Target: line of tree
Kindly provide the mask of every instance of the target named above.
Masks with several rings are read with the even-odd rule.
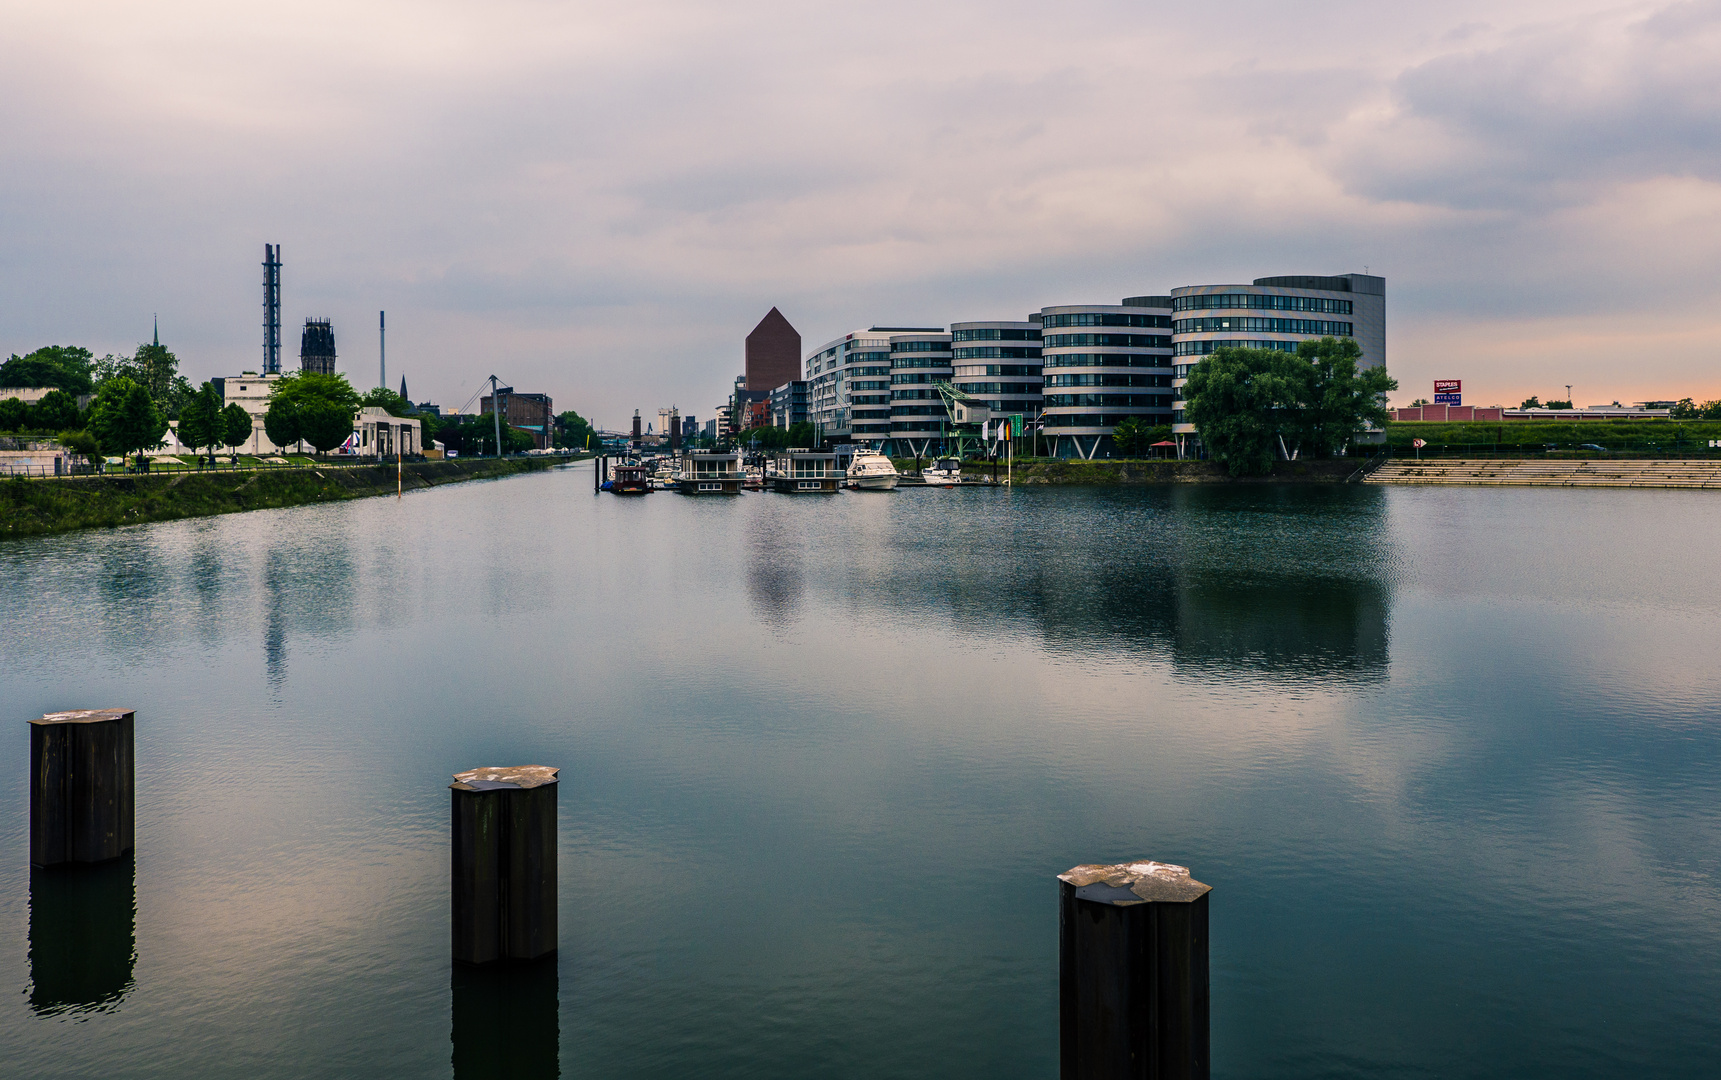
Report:
[[[811,423],[803,421],[792,425],[785,429],[771,426],[748,429],[737,433],[736,441],[739,445],[766,450],[779,450],[794,447],[813,447],[815,437],[815,429]]]
[[[1126,418],[1113,429],[1113,443],[1119,455],[1126,458],[1146,458],[1151,456],[1154,444],[1170,440],[1172,429],[1170,425],[1155,425],[1138,416],[1131,416]]]
[[[601,437],[591,422],[574,411],[570,410],[558,414],[555,419],[553,437],[553,443],[555,447],[581,450],[589,448],[597,448],[601,446]]]
[[[1678,420],[1721,420],[1721,400],[1712,400],[1697,405],[1692,398],[1685,398],[1677,402],[1670,410],[1670,418]]]
[[[1296,352],[1221,346],[1192,367],[1185,390],[1187,420],[1194,424],[1211,457],[1224,464],[1232,475],[1258,475],[1270,471],[1276,459],[1341,456],[1352,439],[1371,425],[1383,427],[1387,420],[1385,395],[1398,387],[1381,366],[1357,370],[1362,350],[1352,338],[1301,341]]]

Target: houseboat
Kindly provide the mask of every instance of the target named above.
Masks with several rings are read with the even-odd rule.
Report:
[[[744,478],[737,453],[687,451],[682,454],[678,488],[681,493],[691,495],[713,494],[740,495]]]
[[[777,455],[775,472],[766,478],[770,490],[781,493],[835,493],[844,479],[843,471],[838,467],[835,454],[805,450],[790,450]]]
[[[637,464],[619,464],[613,467],[610,482],[606,488],[618,495],[646,494],[653,490],[649,466]]]

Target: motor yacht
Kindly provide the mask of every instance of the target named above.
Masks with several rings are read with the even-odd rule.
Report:
[[[953,486],[961,483],[961,461],[957,458],[939,458],[921,471],[923,480],[927,486]]]
[[[882,491],[894,490],[897,486],[899,475],[894,465],[888,457],[875,451],[859,450],[853,454],[846,471],[846,487],[855,490]]]

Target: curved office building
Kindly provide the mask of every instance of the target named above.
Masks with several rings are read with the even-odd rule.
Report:
[[[931,456],[935,444],[941,444],[945,433],[946,410],[935,383],[950,380],[952,372],[952,334],[945,332],[894,333],[889,339],[890,359],[890,440],[884,452],[898,456]]]
[[[952,384],[956,389],[987,405],[994,414],[1022,414],[1025,429],[1033,427],[1042,407],[1041,324],[1036,320],[1024,322],[964,322],[951,324],[952,352]]]
[[[1126,297],[1121,305],[1057,306],[1042,309],[1043,431],[1055,456],[1091,458],[1110,456],[1112,430],[1132,415],[1155,425],[1172,423],[1172,313],[1170,296]]]
[[[819,440],[864,442],[877,446],[890,438],[890,328],[874,327],[868,330],[853,332],[825,344],[807,356],[804,362],[808,418],[815,426]]]
[[[1184,421],[1182,391],[1191,368],[1220,345],[1295,351],[1301,341],[1329,336],[1355,338],[1362,351],[1360,366],[1385,365],[1385,279],[1376,275],[1348,274],[1336,276],[1287,276],[1258,278],[1250,285],[1215,285],[1182,287],[1172,290],[1172,335],[1175,363],[1173,386],[1177,392],[1174,434],[1182,455],[1195,433],[1195,426]]]

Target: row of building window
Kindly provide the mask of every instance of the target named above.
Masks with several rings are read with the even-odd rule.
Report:
[[[1054,374],[1044,381],[1048,389],[1054,387],[1098,386],[1103,387],[1170,387],[1171,376],[1167,374],[1118,374],[1084,373]]]
[[[998,358],[1037,359],[1042,355],[1040,348],[1022,347],[1006,347],[993,346],[985,347],[958,348],[953,350],[953,360]]]
[[[1255,317],[1235,317],[1221,318],[1210,317],[1178,320],[1172,327],[1177,334],[1221,332],[1262,332],[1349,336],[1353,335],[1353,324],[1349,322]]]
[[[851,404],[856,406],[869,405],[887,405],[891,400],[889,395],[866,395],[864,396],[856,396],[851,398]]]
[[[1046,315],[1042,323],[1045,329],[1098,326],[1113,327],[1169,328],[1171,324],[1170,316],[1164,315],[1089,312]]]
[[[1045,416],[1043,426],[1047,429],[1116,427],[1132,414],[1058,414]],[[1163,415],[1146,417],[1143,419],[1165,421],[1169,417]]]
[[[1172,341],[1169,337],[1127,334],[1061,334],[1046,336],[1043,340],[1045,348],[1055,348],[1093,346],[1139,348],[1152,348],[1169,349]]]
[[[891,353],[918,352],[944,352],[950,350],[952,344],[948,341],[891,341],[890,346]]]
[[[1206,355],[1221,347],[1245,347],[1290,352],[1295,352],[1299,343],[1295,341],[1272,340],[1268,339],[1256,340],[1226,339],[1204,339],[1192,341],[1184,341],[1176,343],[1174,350],[1175,355]]]
[[[1163,368],[1170,366],[1170,358],[1164,355],[1095,353],[1075,353],[1055,354],[1045,356],[1043,361],[1044,367],[1096,367],[1109,368],[1130,367]]]
[[[892,385],[915,384],[928,384],[938,380],[941,375],[931,372],[921,372],[906,374],[893,374],[890,381]]]
[[[892,398],[893,402],[901,400],[936,400],[941,396],[936,390],[928,389],[900,389],[893,391]]]
[[[851,380],[849,384],[851,392],[856,391],[887,390],[890,384],[888,380]]]
[[[1037,395],[1042,391],[1039,383],[1016,383],[985,382],[981,383],[959,383],[957,388],[970,395]]]
[[[930,416],[945,417],[945,411],[940,407],[920,405],[901,406],[892,404],[891,414],[893,418],[909,416]]]
[[[953,338],[955,342],[996,340],[1015,341],[1037,341],[1041,339],[1041,331],[1036,329],[981,328],[979,329],[966,329],[953,331]]]
[[[953,368],[953,374],[955,378],[991,376],[1039,377],[1042,371],[1041,367],[1036,365],[995,365],[958,365]]]
[[[1147,408],[1170,408],[1172,401],[1171,395],[1060,394],[1045,394],[1044,409],[1080,407]]]
[[[1174,297],[1171,303],[1174,311],[1239,308],[1264,310],[1312,312],[1330,314],[1352,314],[1352,301],[1326,298],[1258,294],[1254,293],[1212,293]]]
[[[912,355],[893,359],[891,365],[892,369],[947,369],[950,365],[950,357],[938,357],[916,356]]]

